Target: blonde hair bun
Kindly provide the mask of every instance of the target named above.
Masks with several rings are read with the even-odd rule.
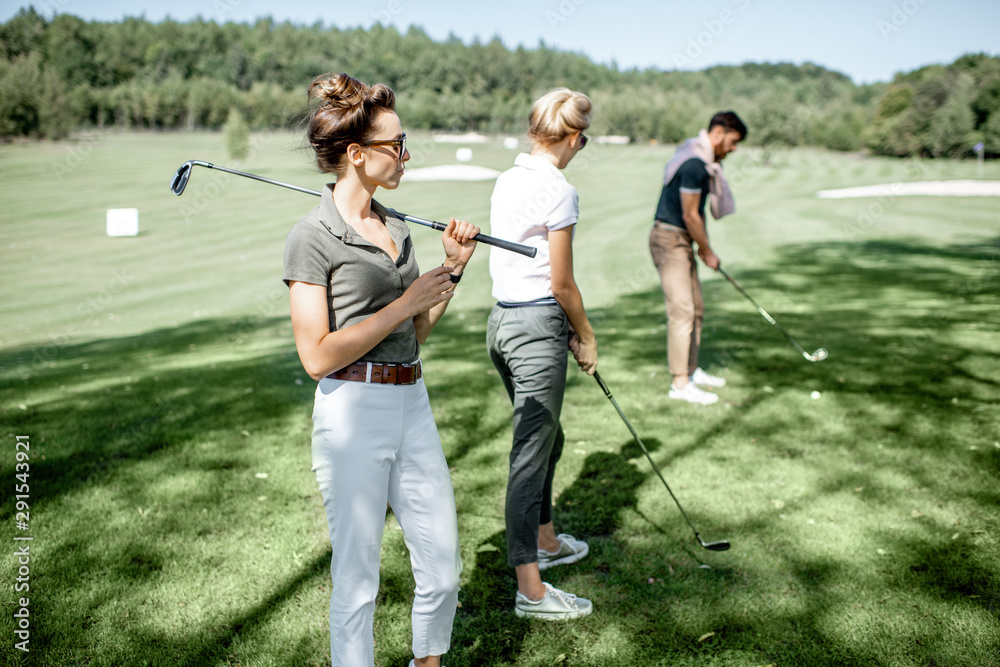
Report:
[[[545,94],[534,103],[530,112],[528,137],[533,141],[545,144],[557,143],[570,134],[584,131],[591,125],[592,103],[587,95],[565,88],[557,88]]]

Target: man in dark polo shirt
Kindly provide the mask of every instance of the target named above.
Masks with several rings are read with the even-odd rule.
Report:
[[[717,270],[721,262],[710,247],[705,218],[706,201],[711,200],[712,215],[716,219],[734,211],[733,200],[720,163],[747,136],[747,128],[733,111],[719,112],[711,119],[708,129],[681,144],[665,169],[664,181],[650,237],[650,250],[661,278],[668,319],[668,365],[672,380],[668,396],[672,398],[699,404],[710,404],[718,401],[718,395],[701,387],[721,388],[726,383],[725,379],[707,373],[699,367],[698,359],[704,309],[693,244],[697,244],[697,254],[708,267]]]

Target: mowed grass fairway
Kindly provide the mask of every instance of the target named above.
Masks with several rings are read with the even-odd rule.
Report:
[[[599,338],[600,370],[705,540],[731,539],[728,553],[703,550],[594,379],[572,369],[562,418],[567,440],[557,479],[557,528],[590,541],[587,560],[545,573],[554,585],[594,600],[594,615],[565,625],[528,622],[512,615],[515,581],[506,561],[503,515],[511,410],[484,348],[490,297],[486,247],[481,247],[447,315],[423,350],[427,383],[455,485],[465,570],[448,666],[775,665],[1000,666],[1000,201],[987,198],[816,199],[817,190],[900,181],[976,178],[974,162],[907,162],[807,150],[775,153],[766,165],[760,149],[741,149],[726,162],[737,200],[738,214],[708,225],[717,252],[732,275],[805,349],[828,348],[830,359],[811,365],[729,284],[702,266],[707,309],[702,366],[729,379],[717,406],[699,407],[667,400],[663,299],[646,243],[663,167],[673,147],[591,145],[566,171],[580,193],[582,215],[575,241],[576,272]],[[316,198],[197,167],[183,198],[169,194],[168,181],[181,162],[194,157],[318,189],[323,184],[296,134],[254,135],[254,155],[243,164],[230,162],[215,134],[96,134],[73,143],[0,146],[0,352],[3,514],[3,665],[302,667],[328,664],[329,543],[309,451],[313,388],[295,354],[281,269],[285,235]],[[411,575],[402,536],[390,514],[386,523],[376,629],[378,666],[403,667],[409,658]],[[382,202],[427,218],[465,217],[487,227],[491,183],[405,183]],[[29,529],[15,528],[15,437],[30,441]],[[139,207],[141,235],[132,239],[105,236],[105,209]],[[453,163],[454,148],[417,135],[411,141],[412,167]],[[30,654],[15,650],[13,611],[18,597],[30,598]],[[422,268],[443,260],[437,232],[412,227]],[[474,163],[505,170],[515,154],[496,145],[474,146]],[[30,592],[14,593],[20,544],[30,544]],[[1000,179],[1000,165],[988,163],[984,178]]]

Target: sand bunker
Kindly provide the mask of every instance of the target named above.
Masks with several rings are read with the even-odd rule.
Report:
[[[456,164],[452,165],[443,165],[421,168],[408,169],[404,172],[403,180],[408,181],[486,181],[496,179],[500,172],[496,170],[480,166]]]
[[[469,132],[464,134],[440,134],[434,135],[433,140],[438,143],[457,143],[466,144],[470,143],[481,144],[487,143],[491,141],[490,137],[474,132]]]
[[[957,197],[1000,196],[1000,181],[960,180],[950,181],[904,182],[822,191],[817,192],[817,197],[835,199],[869,197],[921,196],[948,196]]]

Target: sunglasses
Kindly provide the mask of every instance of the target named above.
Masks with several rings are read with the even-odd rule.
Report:
[[[359,145],[366,146],[392,146],[397,148],[397,159],[402,160],[404,155],[406,152],[406,134],[403,132],[401,139],[387,140],[379,140],[363,142]]]
[[[578,150],[582,150],[587,144],[588,140],[587,136],[581,132],[580,135],[580,145]]]

